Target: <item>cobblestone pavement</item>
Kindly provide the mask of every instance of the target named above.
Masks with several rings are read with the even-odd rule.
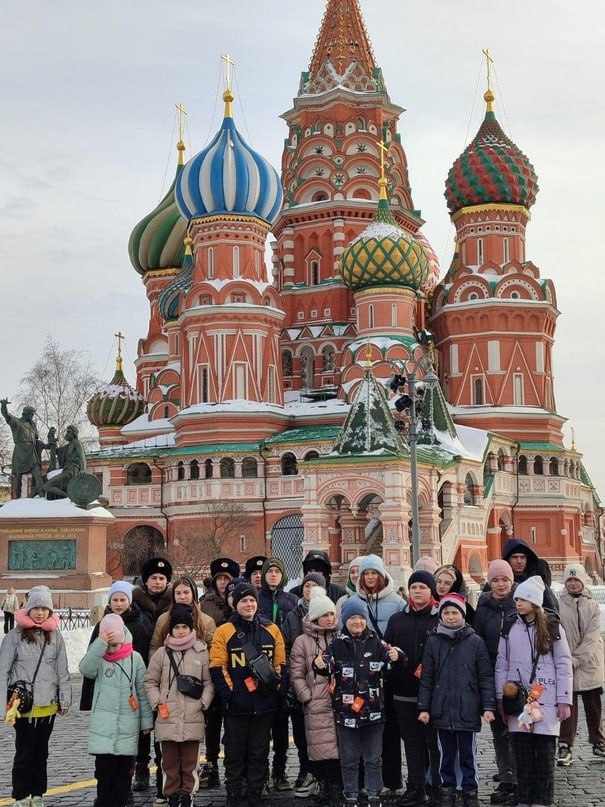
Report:
[[[95,795],[95,788],[93,759],[87,752],[88,713],[81,713],[75,707],[64,719],[58,716],[51,741],[49,763],[49,790],[45,798],[46,807],[92,807]],[[605,760],[595,757],[587,740],[583,713],[581,706],[580,733],[574,749],[574,763],[568,768],[557,768],[555,794],[557,807],[601,807],[605,799]],[[489,795],[495,786],[492,780],[495,764],[490,731],[486,726],[479,737],[480,802],[484,805],[489,804]],[[2,725],[0,734],[0,807],[13,804],[13,800],[9,798],[11,763],[14,750],[12,729]],[[224,788],[209,791],[203,790],[196,795],[195,807],[223,807],[225,800]],[[309,800],[296,798],[290,793],[273,793],[267,801],[267,807],[305,807]],[[134,794],[136,807],[152,807],[155,791],[151,789],[147,792]],[[293,781],[298,771],[295,750],[292,745],[289,755],[289,778]],[[78,704],[82,678],[73,675],[74,703]],[[392,799],[384,801],[385,807],[395,803]]]

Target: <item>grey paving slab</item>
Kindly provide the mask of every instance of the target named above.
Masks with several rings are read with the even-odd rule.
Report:
[[[94,758],[86,753],[89,714],[79,712],[76,706],[66,717],[57,719],[51,742],[49,762],[49,792],[44,801],[48,807],[91,807],[95,796],[94,777]],[[574,763],[568,768],[556,768],[556,807],[602,807],[605,797],[605,761],[594,756],[587,740],[583,713],[581,710],[579,736],[574,749]],[[495,786],[492,777],[496,769],[490,730],[486,727],[479,736],[480,802],[485,805],[489,804],[489,795]],[[13,729],[0,725],[0,807],[11,805],[10,790],[11,763],[14,751]],[[196,807],[223,807],[225,800],[224,787],[217,790],[198,792],[195,802]],[[303,807],[309,800],[294,798],[292,793],[273,793],[267,802],[267,807]],[[154,800],[154,790],[135,794],[135,807],[152,807]],[[292,745],[288,759],[288,775],[293,782],[297,772],[296,752]],[[79,702],[81,678],[73,676],[74,704]],[[394,804],[394,800],[385,801],[385,807]]]

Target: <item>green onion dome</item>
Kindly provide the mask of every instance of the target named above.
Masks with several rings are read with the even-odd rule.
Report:
[[[352,240],[341,256],[340,271],[344,284],[354,291],[373,286],[390,286],[397,285],[418,290],[428,277],[430,265],[426,251],[416,238],[402,230],[395,221],[391,213],[388,200],[381,195],[376,214],[371,224],[356,238]]]
[[[181,162],[185,146],[181,140],[177,145],[179,152],[179,162],[175,177],[167,193],[156,207],[137,224],[131,233],[128,246],[130,261],[137,272],[144,276],[148,271],[180,267],[183,261],[184,249],[183,243],[186,233],[187,223],[182,217],[175,202],[175,188],[177,180],[184,167]]]
[[[474,139],[454,163],[449,172],[445,185],[445,196],[449,210],[452,214],[465,207],[495,203],[519,205],[528,209],[534,204],[538,190],[537,176],[531,163],[523,153],[504,133],[495,117],[493,109],[494,94],[489,90],[483,95],[487,103],[486,115]]]
[[[144,412],[146,403],[144,397],[129,385],[122,371],[122,356],[118,354],[115,373],[110,383],[100,388],[89,400],[87,404],[87,415],[90,422],[97,427],[110,426],[124,426],[132,422]]]

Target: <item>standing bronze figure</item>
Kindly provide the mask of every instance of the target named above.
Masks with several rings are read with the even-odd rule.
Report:
[[[43,483],[41,467],[41,451],[46,445],[40,441],[36,426],[34,422],[35,408],[25,405],[20,418],[10,414],[7,407],[9,403],[7,399],[0,399],[0,411],[11,430],[14,443],[14,448],[12,458],[12,470],[14,498],[21,498],[22,490],[22,479],[24,474],[32,473],[34,481],[34,495],[42,493]]]

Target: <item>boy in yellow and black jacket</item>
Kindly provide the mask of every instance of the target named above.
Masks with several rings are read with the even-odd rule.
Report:
[[[262,789],[267,777],[270,729],[284,689],[286,659],[284,640],[278,628],[258,615],[258,592],[253,586],[242,582],[233,591],[233,614],[229,621],[218,627],[213,638],[210,659],[210,671],[216,691],[222,700],[225,729],[225,781],[227,792],[227,807],[239,807],[244,776],[247,780],[247,795],[249,807],[260,807]],[[255,656],[263,654],[268,658],[272,680],[262,681],[254,672],[249,663]]]

